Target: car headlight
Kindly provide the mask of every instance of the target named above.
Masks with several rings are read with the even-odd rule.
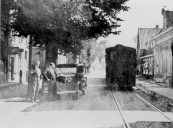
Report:
[[[70,77],[68,77],[67,80],[67,82],[72,82],[72,78]]]

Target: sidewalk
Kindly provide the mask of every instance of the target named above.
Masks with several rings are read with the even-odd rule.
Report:
[[[0,84],[0,90],[2,90],[2,89],[14,86],[17,86],[21,84],[17,82],[7,82],[9,83]]]
[[[156,83],[153,82],[155,81],[147,81],[136,79],[136,87],[142,91],[144,91],[146,93],[151,95],[151,93],[152,95],[154,91],[156,95],[157,94],[158,94],[168,98],[173,104],[173,88],[160,85]]]

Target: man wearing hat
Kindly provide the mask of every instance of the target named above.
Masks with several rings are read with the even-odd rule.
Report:
[[[48,83],[48,86],[49,96],[53,97],[51,96],[55,95],[56,91],[54,84],[55,84],[56,80],[56,74],[54,68],[55,68],[55,64],[54,63],[50,63],[48,68],[45,70],[44,75],[45,78]]]
[[[40,63],[40,61],[36,61],[32,67],[32,68],[30,72],[31,78],[30,76],[31,80],[30,91],[31,95],[30,93],[30,98],[32,102],[36,102],[37,95],[38,91],[39,84],[41,76],[41,71],[39,67]]]

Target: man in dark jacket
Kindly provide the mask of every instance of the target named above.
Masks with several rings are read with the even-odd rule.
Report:
[[[56,73],[54,67],[55,69],[55,64],[54,63],[50,63],[49,67],[45,70],[44,75],[45,78],[48,83],[48,87],[49,97],[50,95],[52,98],[53,94],[55,97],[56,92],[56,88],[55,84],[56,80]]]

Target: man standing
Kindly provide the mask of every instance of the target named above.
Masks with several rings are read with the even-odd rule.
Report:
[[[55,64],[54,63],[50,63],[48,68],[45,70],[44,75],[45,78],[48,83],[48,90],[49,96],[53,97],[52,96],[54,95],[55,97],[56,90],[56,86],[54,86],[56,81],[56,74],[54,68],[55,68]]]
[[[30,89],[30,98],[32,102],[36,102],[36,101],[38,90],[39,85],[41,76],[41,71],[39,67],[40,63],[40,61],[36,61],[31,70],[30,75],[31,76],[30,79],[31,77],[30,81],[31,79],[30,84],[31,82]]]

